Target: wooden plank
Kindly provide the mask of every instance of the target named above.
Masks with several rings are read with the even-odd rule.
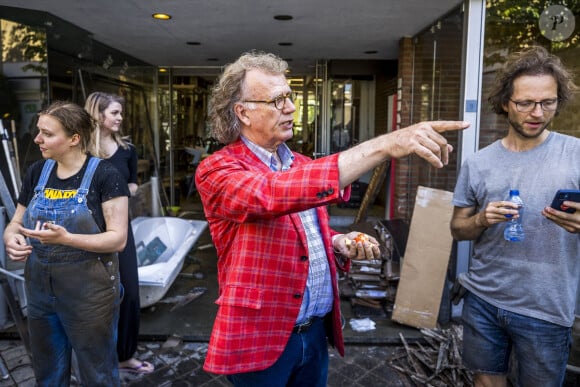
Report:
[[[354,224],[362,222],[366,220],[369,206],[373,204],[379,191],[381,186],[385,179],[388,166],[390,165],[390,160],[376,167],[373,172],[364,196],[358,211],[355,217]]]

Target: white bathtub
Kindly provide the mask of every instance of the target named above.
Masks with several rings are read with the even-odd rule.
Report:
[[[141,308],[149,307],[164,297],[182,268],[186,256],[207,226],[207,221],[191,220],[173,217],[136,217],[131,222],[136,244],[139,265],[138,270]]]

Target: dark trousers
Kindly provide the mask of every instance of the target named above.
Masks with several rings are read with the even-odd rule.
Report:
[[[115,348],[119,299],[120,295],[116,257],[91,258],[78,262],[42,262],[32,253],[27,262],[25,271],[28,318],[34,369],[37,385],[43,387],[68,386],[70,382],[72,349],[74,349],[78,362],[82,382],[88,386],[110,387],[119,385],[118,363]]]
[[[120,306],[118,328],[117,351],[119,362],[127,361],[133,356],[137,349],[140,323],[140,309],[139,288],[137,258],[134,237],[131,227],[129,227],[126,247],[119,255],[119,262],[120,280],[124,290],[123,299]]]

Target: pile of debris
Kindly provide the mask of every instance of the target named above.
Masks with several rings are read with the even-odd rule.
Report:
[[[461,325],[454,324],[449,328],[441,330],[435,329],[421,329],[426,344],[418,344],[409,345],[401,333],[400,336],[404,347],[393,354],[390,359],[390,366],[406,375],[418,386],[429,386],[436,387],[453,386],[460,387],[473,385],[473,374],[462,366],[461,351],[463,331]]]
[[[381,222],[375,222],[371,230],[359,230],[375,237],[380,242],[381,258],[373,260],[351,260],[351,271],[342,279],[340,288],[342,297],[350,299],[354,314],[357,318],[374,317],[388,317],[392,311],[398,282],[400,274],[398,261],[393,260],[394,241],[392,236]]]

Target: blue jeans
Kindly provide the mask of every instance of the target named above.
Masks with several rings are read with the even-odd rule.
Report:
[[[327,383],[328,366],[329,362],[327,338],[323,319],[318,317],[307,331],[299,334],[292,333],[285,349],[278,360],[270,368],[260,371],[236,374],[227,376],[227,379],[237,387],[282,387],[286,386],[305,387],[325,387]]]
[[[534,318],[528,317],[498,308],[486,302],[472,293],[467,292],[464,300],[463,313],[463,362],[466,367],[477,373],[497,375],[507,375],[511,351],[517,360],[517,370],[518,386],[528,387],[537,386],[547,387],[551,386],[560,387],[564,381],[569,350],[571,343],[571,328],[565,327]]]

